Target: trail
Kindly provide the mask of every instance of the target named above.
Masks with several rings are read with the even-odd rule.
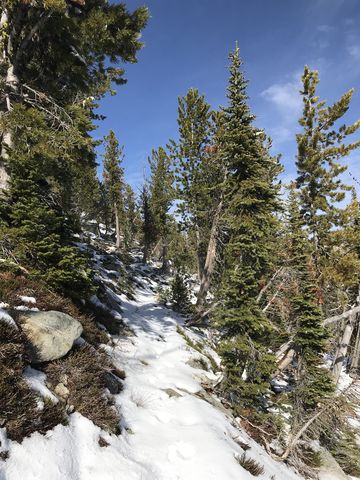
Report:
[[[251,447],[246,454],[264,466],[264,473],[258,479],[294,480],[300,478],[292,470],[272,460],[260,446],[232,424],[233,419],[198,396],[203,390],[201,382],[216,382],[217,376],[198,367],[192,362],[203,355],[188,346],[187,342],[179,332],[178,325],[183,325],[183,319],[172,311],[157,304],[154,292],[157,283],[143,275],[138,275],[138,282],[143,285],[137,289],[135,300],[131,301],[122,296],[118,297],[123,311],[123,319],[134,332],[135,336],[123,337],[113,337],[112,345],[104,347],[112,358],[115,365],[126,372],[124,390],[113,398],[121,413],[122,435],[116,436],[103,432],[91,422],[77,413],[71,414],[68,426],[59,425],[44,436],[36,433],[19,444],[10,441],[11,456],[0,471],[0,480],[229,480],[250,480],[255,478],[239,465],[234,456],[244,452],[235,439],[246,443]],[[107,442],[108,446],[100,447],[98,442],[100,434]],[[187,332],[193,339],[195,334]]]

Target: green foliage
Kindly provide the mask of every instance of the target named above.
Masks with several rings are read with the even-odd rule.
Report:
[[[29,269],[34,276],[44,280],[59,291],[79,298],[91,294],[91,274],[86,257],[72,244],[73,234],[79,230],[76,218],[68,208],[66,188],[71,189],[71,170],[64,175],[61,163],[67,161],[76,148],[72,143],[77,137],[77,132],[73,132],[75,136],[66,140],[61,133],[57,134],[50,130],[43,115],[35,110],[16,107],[9,121],[17,123],[15,140],[9,159],[9,167],[11,178],[6,196],[0,199],[0,209],[2,221],[1,231],[2,237],[6,238],[12,255],[22,265]]]
[[[152,218],[152,227],[154,234],[155,241],[161,242],[161,248],[162,268],[163,272],[167,272],[169,267],[168,262],[168,246],[169,224],[169,211],[174,198],[173,181],[173,175],[171,169],[171,160],[165,149],[161,147],[157,150],[153,150],[151,158],[149,158],[149,162],[151,173],[151,178],[149,184],[150,202],[150,207]]]
[[[170,287],[164,287],[160,285],[157,289],[156,292],[157,298],[157,302],[162,305],[167,306],[170,302],[170,298],[171,292]]]
[[[221,154],[227,165],[228,175],[226,187],[228,205],[225,214],[229,238],[225,251],[224,273],[219,294],[220,304],[215,313],[215,320],[222,336],[220,351],[225,369],[225,378],[223,385],[226,395],[235,401],[254,405],[259,397],[267,391],[271,374],[274,368],[275,362],[273,355],[269,353],[266,340],[271,331],[271,327],[256,301],[263,278],[269,271],[273,246],[272,239],[276,225],[275,212],[279,209],[278,190],[275,180],[280,170],[278,159],[274,159],[270,156],[263,132],[253,126],[254,117],[249,110],[246,93],[247,83],[241,71],[241,63],[238,47],[235,52],[230,54],[230,76],[228,90],[228,105],[224,110],[222,144]]]
[[[325,343],[327,336],[323,323],[323,316],[318,304],[316,280],[310,252],[311,247],[304,228],[304,222],[298,205],[296,192],[293,186],[290,192],[289,199],[288,227],[289,237],[290,265],[297,274],[298,290],[290,300],[292,305],[295,327],[293,343],[297,356],[298,369],[296,386],[293,395],[295,404],[303,410],[314,409],[321,400],[332,393],[333,387],[329,374],[323,367],[323,355],[325,351]],[[297,413],[302,416],[302,411]]]
[[[356,477],[360,476],[360,465],[359,452],[358,437],[355,431],[349,429],[336,438],[336,439],[331,448],[331,452],[345,473],[352,476]]]
[[[170,289],[170,301],[173,309],[178,312],[183,313],[189,313],[192,308],[190,298],[190,294],[187,280],[182,273],[177,272],[171,282]]]
[[[348,188],[343,184],[339,177],[348,168],[338,162],[360,146],[360,141],[345,144],[347,137],[357,131],[360,127],[360,120],[349,126],[343,125],[337,128],[336,123],[342,118],[349,108],[353,90],[349,90],[336,102],[331,106],[327,106],[316,94],[316,89],[319,82],[317,71],[311,71],[306,65],[302,76],[303,86],[302,93],[304,107],[303,115],[299,122],[303,128],[303,132],[297,135],[298,152],[297,163],[298,176],[296,182],[297,186],[300,190],[300,201],[301,211],[313,243],[313,253],[318,279],[321,275],[321,259],[327,256],[329,252],[329,234],[334,225],[338,223],[339,210],[335,206],[345,198],[345,192]]]

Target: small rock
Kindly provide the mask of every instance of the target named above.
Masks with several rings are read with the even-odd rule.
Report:
[[[110,372],[107,372],[104,376],[105,386],[107,387],[111,394],[119,394],[123,389],[123,385],[121,380],[115,375]]]
[[[163,390],[170,398],[174,397],[177,398],[183,396],[175,390],[171,388],[166,388],[168,389],[163,389]]]
[[[65,400],[68,398],[69,394],[70,393],[68,389],[63,383],[59,383],[55,388],[54,391],[58,396]]]

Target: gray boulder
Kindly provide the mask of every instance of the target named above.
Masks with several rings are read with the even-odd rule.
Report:
[[[30,311],[21,312],[19,319],[23,330],[29,342],[28,351],[29,358],[31,363],[39,363],[54,360],[62,357],[68,353],[72,347],[75,340],[79,338],[83,330],[81,323],[68,315],[57,311],[38,312]]]

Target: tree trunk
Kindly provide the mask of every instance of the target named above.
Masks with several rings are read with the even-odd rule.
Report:
[[[203,278],[204,272],[204,259],[202,254],[200,250],[200,243],[201,245],[200,239],[200,235],[199,228],[196,224],[196,234],[195,232],[196,238],[197,260],[198,276],[200,283],[201,283]]]
[[[356,317],[352,315],[346,325],[342,335],[341,340],[336,353],[332,369],[332,373],[335,384],[337,384],[339,380],[341,373],[344,360],[346,357],[349,345],[354,328],[354,321]]]
[[[121,231],[119,214],[116,202],[114,205],[115,217],[115,225],[116,243],[116,248],[119,249],[120,249],[121,243]]]
[[[143,249],[143,254],[142,263],[146,264],[148,262],[149,250],[150,250],[149,246],[145,241]]]
[[[218,247],[218,234],[219,226],[223,204],[223,200],[221,200],[217,206],[213,220],[207,252],[203,274],[200,280],[200,287],[197,298],[196,306],[201,307],[204,303],[206,299],[207,294],[211,285],[211,279],[215,269],[217,249]]]
[[[360,364],[360,325],[358,324],[357,328],[357,332],[355,341],[354,350],[352,357],[352,360],[350,369],[350,373],[354,375],[358,375],[359,374]]]
[[[164,235],[162,238],[162,265],[161,269],[162,273],[168,273],[169,269],[168,250],[168,245],[166,236]]]

